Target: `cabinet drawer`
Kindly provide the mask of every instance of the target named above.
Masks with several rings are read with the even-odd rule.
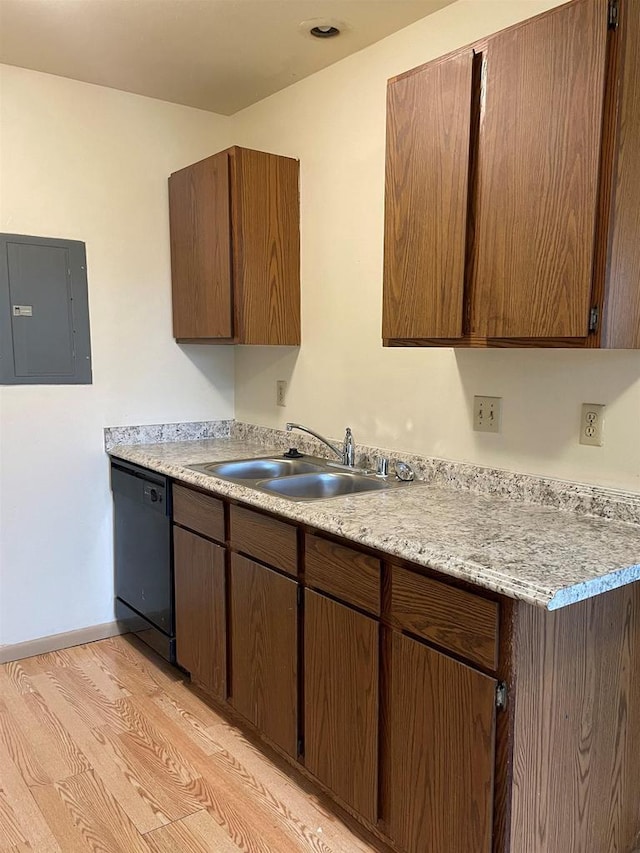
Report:
[[[499,604],[401,568],[393,566],[392,576],[391,619],[395,626],[431,641],[439,646],[494,671],[498,663],[498,638]]]
[[[307,584],[346,602],[376,615],[380,615],[380,583],[381,567],[378,559],[322,538],[308,534],[306,540],[305,577]]]
[[[233,548],[283,571],[293,576],[297,576],[297,532],[294,526],[239,506],[231,506],[230,523],[230,539]]]
[[[224,505],[222,501],[216,498],[191,489],[174,484],[173,489],[173,518],[174,522],[220,542],[225,542],[224,515]]]

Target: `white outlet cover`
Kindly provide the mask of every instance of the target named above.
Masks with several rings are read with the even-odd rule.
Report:
[[[602,446],[604,443],[604,414],[606,406],[604,404],[584,403],[581,410],[580,433],[580,444],[591,446]]]

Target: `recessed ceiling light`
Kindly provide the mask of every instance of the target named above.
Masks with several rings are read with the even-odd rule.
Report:
[[[313,26],[309,31],[311,35],[317,38],[331,38],[340,35],[340,29],[332,25],[325,25],[323,26]]]
[[[315,39],[329,39],[349,32],[349,26],[345,22],[330,17],[320,18],[306,19],[299,24],[299,30],[302,35],[308,38],[312,37]]]

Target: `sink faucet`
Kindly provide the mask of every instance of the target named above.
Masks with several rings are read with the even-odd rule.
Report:
[[[323,443],[333,451],[340,459],[342,464],[353,467],[355,463],[355,445],[351,429],[347,426],[343,443],[341,448],[331,442],[321,435],[311,429],[300,424],[287,422],[286,425],[286,430],[291,431],[295,429],[308,433]]]

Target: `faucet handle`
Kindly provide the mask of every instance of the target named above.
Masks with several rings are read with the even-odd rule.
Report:
[[[376,472],[377,476],[384,477],[388,476],[389,470],[389,458],[385,456],[379,456],[377,462],[377,468]]]
[[[346,427],[345,435],[343,445],[343,464],[353,467],[355,463],[355,445],[352,432],[350,427]]]

